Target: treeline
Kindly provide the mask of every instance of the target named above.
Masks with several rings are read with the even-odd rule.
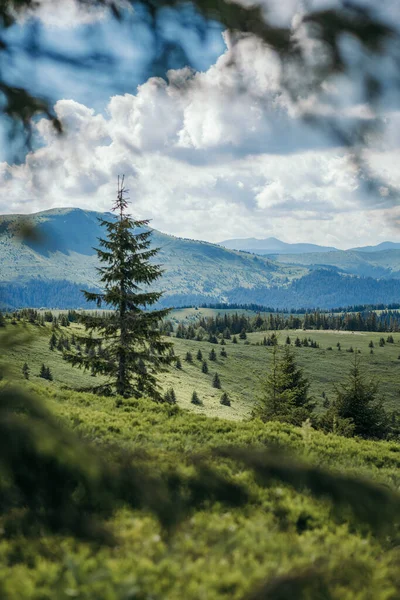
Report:
[[[207,335],[211,337],[215,336],[229,339],[233,335],[241,335],[257,331],[275,331],[289,329],[301,329],[357,331],[384,332],[395,332],[400,331],[400,311],[394,310],[387,310],[380,312],[372,311],[338,314],[328,314],[317,311],[303,315],[271,313],[267,315],[258,314],[254,316],[248,316],[242,313],[227,313],[209,317],[200,316],[195,322],[187,324],[179,323],[175,331],[176,337],[180,338],[201,340]],[[173,323],[169,321],[163,325],[165,333],[170,334],[174,331]]]
[[[397,303],[400,296],[400,279],[379,280],[369,277],[362,277],[340,274],[328,269],[316,269],[303,277],[293,280],[288,286],[272,286],[268,288],[261,286],[256,288],[238,287],[231,290],[226,293],[227,302],[241,304],[251,303],[263,306],[271,306],[276,308],[289,307],[295,309],[299,309],[303,307],[328,310],[336,307],[369,304],[382,304]]]
[[[82,293],[82,284],[78,284],[63,280],[43,281],[39,279],[33,279],[23,283],[0,283],[0,307],[7,309],[15,309],[27,307],[38,308],[47,308],[74,309],[85,306],[85,308],[96,308],[95,302],[87,303]]]
[[[180,307],[181,308],[204,308],[222,310],[236,310],[271,313],[286,314],[303,314],[311,312],[309,307],[304,307],[296,309],[289,309],[287,308],[279,309],[258,304],[250,303],[243,304],[233,303],[221,303],[223,302],[209,303],[203,303],[198,306],[192,304]],[[325,313],[340,313],[361,312],[372,311],[393,310],[400,309],[400,303],[385,304],[381,303],[379,304],[360,304],[342,307],[333,307],[328,310],[319,310],[316,312]]]

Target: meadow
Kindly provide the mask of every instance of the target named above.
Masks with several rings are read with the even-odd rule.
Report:
[[[256,332],[247,334],[247,341],[237,339],[237,345],[227,339],[225,347],[205,341],[186,340],[172,337],[175,353],[181,360],[182,370],[172,366],[159,377],[164,390],[172,386],[176,393],[178,405],[201,414],[236,420],[240,420],[249,416],[259,395],[263,380],[268,373],[272,354],[271,347],[262,346],[263,338],[272,332]],[[323,403],[326,398],[330,401],[334,399],[336,386],[345,378],[350,368],[352,355],[348,350],[360,351],[366,378],[378,382],[380,396],[389,412],[399,410],[400,400],[399,372],[400,368],[400,334],[393,333],[394,343],[386,343],[381,347],[379,343],[382,336],[387,341],[388,333],[305,330],[284,330],[277,333],[279,345],[284,345],[289,335],[298,364],[303,368],[311,384],[310,390],[317,404],[317,411],[323,410]],[[54,380],[49,386],[66,386],[76,389],[89,387],[102,378],[94,378],[88,373],[72,367],[63,360],[60,351],[49,351],[50,326],[40,327],[28,325],[27,330],[34,338],[9,356],[10,366],[15,376],[21,378],[22,365],[27,361],[31,371],[31,381],[42,381],[38,377],[42,363],[50,367]],[[174,321],[194,322],[199,313],[203,316],[215,316],[215,309],[182,309],[171,314]],[[296,338],[310,338],[319,344],[318,348],[293,346]],[[79,325],[72,323],[68,328],[60,327],[64,335],[80,334],[81,330]],[[219,401],[223,390],[227,392],[231,400],[231,407],[221,406]],[[208,364],[208,374],[201,373],[202,362],[196,358],[199,349]],[[197,391],[204,405],[196,407],[190,402],[193,391]],[[216,371],[220,375],[222,390],[213,388],[212,381]],[[209,360],[209,354],[214,347],[218,359],[214,362]],[[188,363],[185,358],[188,351],[193,356],[193,363]],[[220,353],[224,347],[228,356],[224,359]],[[372,355],[369,345],[372,340],[374,346]]]
[[[400,499],[395,495],[395,517],[383,502],[372,508],[387,525],[382,528],[362,517],[368,509],[368,494],[358,493],[344,505],[313,495],[313,485],[280,481],[277,475],[262,479],[245,465],[215,453],[215,448],[257,448],[264,453],[277,447],[309,468],[317,467],[340,477],[372,482],[384,495],[400,489],[400,443],[343,438],[313,430],[307,423],[300,427],[248,419],[260,379],[267,372],[271,349],[261,345],[264,333],[251,333],[237,344],[227,341],[226,346],[174,338],[175,352],[182,358],[182,371],[173,366],[162,377],[163,387],[174,386],[179,405],[159,404],[144,398],[124,400],[118,409],[114,400],[75,390],[93,384],[92,376],[66,364],[59,352],[49,350],[50,326],[7,325],[1,335],[29,336],[18,348],[4,353],[10,379],[18,379],[21,387],[40,399],[60,423],[84,443],[110,456],[118,449],[146,456],[158,476],[167,477],[173,468],[183,473],[193,472],[193,455],[209,459],[217,472],[247,490],[249,498],[244,506],[229,506],[229,502],[207,500],[171,529],[164,529],[157,518],[148,511],[119,506],[105,524],[115,535],[116,543],[102,545],[43,530],[34,535],[8,529],[6,516],[0,517],[0,597],[9,600],[66,600],[72,598],[87,600],[257,600],[266,598],[340,600],[396,600],[399,596],[399,539]],[[295,348],[296,356],[312,382],[312,390],[318,398],[324,389],[329,396],[334,385],[347,370],[352,355],[345,350],[351,346],[360,349],[370,377],[383,378],[387,405],[396,408],[396,380],[400,335],[394,335],[395,343],[379,347],[380,333],[281,332],[279,343],[284,343],[288,334],[292,338],[309,336],[320,344],[320,348]],[[231,408],[218,404],[221,392],[210,385],[215,370],[220,373],[223,390],[227,390],[232,400]],[[195,354],[199,348],[206,358],[213,347],[217,352],[217,362],[208,361],[210,373],[202,373]],[[42,362],[52,369],[53,382],[38,377]],[[205,404],[198,408],[189,403],[194,388]],[[22,380],[21,369],[25,361],[30,365],[30,380]],[[64,335],[80,332],[76,323],[61,330]],[[184,360],[187,351],[193,353],[193,365]],[[375,346],[373,356],[368,353],[371,338]],[[228,356],[223,360],[218,352],[224,347]],[[341,341],[341,352],[334,344]]]

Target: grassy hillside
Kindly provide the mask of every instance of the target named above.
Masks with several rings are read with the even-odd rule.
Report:
[[[259,392],[262,379],[268,372],[271,359],[271,349],[260,345],[267,332],[247,333],[247,343],[240,339],[236,345],[227,339],[225,346],[191,340],[172,338],[176,354],[181,358],[182,370],[173,366],[159,377],[164,390],[172,386],[176,392],[178,404],[197,413],[234,420],[243,419],[250,414]],[[279,344],[284,345],[288,334],[293,345],[296,337],[310,337],[319,344],[319,348],[304,347],[294,348],[296,358],[311,383],[311,391],[322,411],[323,392],[331,401],[334,397],[335,384],[341,383],[349,370],[353,354],[346,351],[351,348],[360,350],[367,377],[379,382],[380,394],[388,410],[400,410],[400,384],[398,376],[400,365],[400,334],[394,334],[394,344],[387,343],[383,348],[378,345],[382,335],[386,340],[387,334],[367,332],[356,332],[306,331],[279,331]],[[68,386],[77,389],[89,387],[100,380],[64,362],[60,352],[49,350],[50,326],[44,328],[31,326],[27,328],[34,336],[30,342],[26,342],[20,349],[9,354],[10,369],[20,379],[23,362],[28,361],[31,372],[31,380],[35,382],[42,381],[38,377],[42,363],[50,367],[55,381],[48,384],[49,388]],[[195,358],[199,349],[207,361],[209,370],[208,374],[201,373],[201,362]],[[222,391],[227,391],[232,401],[231,407],[221,406],[219,402]],[[198,392],[205,406],[195,407],[190,402],[193,390]],[[222,390],[212,388],[212,380],[216,371],[220,375]],[[66,335],[79,332],[79,326],[72,323],[70,327],[60,329]],[[209,354],[213,347],[218,356],[215,362],[209,360]],[[192,365],[184,360],[188,351],[194,356]],[[228,355],[225,359],[219,354],[224,347]],[[369,341],[374,343],[373,354],[370,355]],[[341,346],[341,351],[337,347],[338,342]],[[184,309],[189,314],[191,309]]]
[[[207,501],[167,535],[155,518],[146,512],[119,507],[108,524],[117,537],[117,545],[101,547],[61,535],[50,535],[44,531],[30,536],[3,527],[6,522],[2,516],[0,587],[1,597],[10,600],[66,600],[71,597],[83,600],[244,600],[279,597],[266,589],[253,596],[254,589],[266,579],[272,587],[288,576],[284,598],[334,600],[396,600],[399,589],[397,524],[390,521],[388,530],[380,531],[359,521],[368,500],[362,494],[357,497],[357,511],[333,509],[330,502],[313,497],[307,490],[270,479],[266,484],[240,463],[213,456],[213,465],[220,473],[246,488],[251,496],[245,506],[235,508]],[[117,410],[114,400],[63,389],[62,384],[83,384],[86,376],[71,370],[47,346],[48,330],[34,327],[36,335],[28,352],[32,375],[41,361],[51,364],[55,377],[55,382],[41,384],[34,375],[24,386],[38,395],[64,425],[73,430],[81,439],[108,453],[114,448],[144,452],[153,460],[154,472],[166,475],[173,467],[189,473],[192,469],[191,455],[196,451],[205,455],[218,446],[257,447],[265,452],[270,444],[277,444],[307,464],[352,477],[364,477],[380,486],[382,490],[398,490],[400,485],[400,445],[392,442],[370,442],[324,435],[305,426],[299,428],[275,423],[237,422],[191,413],[173,406],[158,405],[145,399],[128,400]],[[226,384],[235,389],[235,410],[239,410],[239,391],[250,394],[254,383],[249,366],[263,363],[268,353],[265,348],[232,344],[227,346]],[[7,355],[7,360],[16,375],[26,358],[29,345]],[[323,363],[323,351],[304,348],[299,356],[306,364]],[[308,582],[303,592],[289,592],[296,578]],[[170,375],[173,379],[190,377],[189,368]],[[321,334],[320,341],[333,341],[335,334]],[[177,340],[177,350],[185,351],[189,343]],[[394,349],[382,348],[387,364]],[[191,341],[191,347],[208,349],[210,345]],[[212,414],[212,401],[207,399],[205,411]],[[201,378],[197,367],[193,366],[197,383]],[[341,335],[344,346],[351,336]],[[253,334],[251,341],[258,341],[257,334]],[[329,360],[335,365],[332,352]]]
[[[74,209],[54,209],[30,216],[29,222],[35,226],[35,239],[22,242],[18,234],[26,218],[20,215],[10,215],[0,216],[0,281],[21,284],[37,279],[43,285],[59,280],[65,280],[71,283],[92,287],[98,284],[96,268],[98,264],[97,256],[93,248],[98,246],[98,237],[104,237],[104,231],[100,226],[98,218],[112,219],[112,215]],[[165,269],[163,284],[167,296],[175,301],[190,296],[200,302],[209,299],[221,299],[234,287],[248,288],[276,284],[280,285],[305,273],[304,268],[281,267],[267,259],[225,249],[219,246],[204,242],[178,238],[154,231],[152,238],[152,244],[160,249],[157,260]]]
[[[392,250],[366,253],[354,251],[275,256],[275,259],[227,249],[205,242],[178,238],[154,231],[151,242],[160,250],[155,260],[165,269],[162,280],[157,286],[165,291],[160,304],[172,306],[198,305],[204,303],[223,302],[243,304],[252,303],[278,308],[321,308],[326,309],[357,304],[398,303],[400,296],[400,250]],[[99,224],[98,217],[112,218],[112,215],[74,209],[55,209],[31,215],[30,220],[35,227],[35,236],[22,242],[19,234],[26,218],[20,215],[0,215],[0,307],[17,307],[81,308],[85,304],[81,290],[98,286],[97,257],[93,248],[98,246],[98,238],[105,234]]]

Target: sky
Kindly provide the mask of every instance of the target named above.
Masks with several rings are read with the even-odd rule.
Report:
[[[35,122],[34,148],[17,164],[3,150],[0,166],[0,213],[27,213],[67,206],[108,212],[115,198],[117,175],[125,174],[134,216],[151,219],[153,227],[171,235],[217,242],[232,238],[273,236],[287,242],[307,242],[344,248],[375,244],[387,240],[400,241],[398,196],[400,185],[400,104],[390,89],[379,116],[380,132],[366,146],[365,157],[374,186],[371,192],[349,152],[324,130],[305,124],[300,110],[282,86],[278,59],[254,37],[243,38],[233,48],[229,35],[216,24],[211,24],[202,40],[173,14],[167,14],[163,23],[163,40],[179,40],[185,52],[173,54],[168,64],[158,62],[155,44],[148,30],[138,22],[121,27],[104,15],[82,13],[71,0],[64,0],[57,12],[48,0],[43,0],[39,14],[16,27],[10,34],[22,40],[35,25],[47,47],[65,50],[77,57],[88,42],[98,49],[112,48],[113,64],[95,73],[69,65],[57,66],[50,60],[37,61],[33,67],[29,56],[21,56],[9,65],[9,79],[17,84],[24,80],[33,90],[49,96],[65,128],[64,136],[58,136],[45,118]],[[333,110],[326,98],[334,98],[336,115],[344,119],[373,118],[348,81],[337,81],[325,92],[325,99],[307,98],[314,111]],[[306,6],[322,7],[334,5],[340,0],[288,0],[284,3],[272,0],[272,16],[277,24],[296,24]],[[395,0],[388,0],[379,4],[384,19],[400,24],[400,14]],[[356,53],[349,42],[347,51],[352,60]],[[391,68],[387,64],[376,66],[382,72]],[[233,51],[236,68],[231,68]]]

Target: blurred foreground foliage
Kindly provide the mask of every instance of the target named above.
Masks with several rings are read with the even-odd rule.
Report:
[[[26,383],[20,388],[9,382],[4,368],[0,391],[0,486],[1,490],[0,597],[47,599],[76,597],[84,599],[171,598],[291,598],[395,598],[400,584],[397,566],[398,527],[400,508],[399,486],[400,448],[399,444],[345,439],[316,432],[305,423],[302,427],[257,421],[234,423],[187,413],[174,405],[157,403],[144,399],[121,399],[122,406],[116,411],[113,399]],[[7,326],[1,338],[2,345],[15,343],[15,330]]]

